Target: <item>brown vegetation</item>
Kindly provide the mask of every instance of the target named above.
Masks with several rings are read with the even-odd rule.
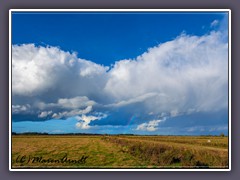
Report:
[[[155,136],[151,137],[147,136],[143,137],[142,136],[122,137],[109,137],[104,137],[104,141],[108,141],[118,145],[122,148],[122,151],[130,154],[141,159],[142,161],[146,161],[149,166],[164,167],[206,168],[228,168],[228,145],[227,138],[210,137],[197,137],[165,136]]]
[[[77,135],[73,136],[55,135],[12,135],[12,167],[15,168],[84,168],[228,168],[228,137],[176,136],[122,136],[124,135],[112,136],[103,135],[95,136],[85,136]],[[20,162],[19,160],[23,155],[28,160],[30,156],[30,161]],[[72,161],[60,162],[67,153],[67,159]],[[83,163],[82,158],[86,158]],[[38,157],[33,160],[33,157]]]

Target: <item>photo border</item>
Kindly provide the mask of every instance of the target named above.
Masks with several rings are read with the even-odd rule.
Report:
[[[10,9],[9,12],[9,171],[231,171],[231,112],[231,10],[229,9]],[[76,168],[66,168],[68,169],[51,167],[49,168],[38,168],[40,169],[32,168],[26,168],[22,169],[12,168],[12,161],[11,157],[12,149],[12,106],[12,65],[12,12],[50,12],[48,13],[55,12],[63,13],[66,12],[90,12],[90,13],[94,12],[98,13],[99,12],[114,12],[112,13],[121,12],[137,12],[141,13],[154,12],[159,12],[157,13],[164,12],[227,12],[228,14],[228,73],[228,142],[229,140],[228,149],[228,157],[229,163],[228,168],[197,169],[183,168],[176,169],[174,168],[133,168],[120,168],[122,169],[114,168],[109,169],[107,168],[84,168],[80,169]]]

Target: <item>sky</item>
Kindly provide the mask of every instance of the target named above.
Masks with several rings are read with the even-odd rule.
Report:
[[[145,134],[174,135],[218,135],[222,133],[228,135],[228,12],[157,12],[151,13],[113,12],[109,13],[85,12],[71,13],[13,12],[12,17],[12,131],[20,133],[25,132],[70,133]]]

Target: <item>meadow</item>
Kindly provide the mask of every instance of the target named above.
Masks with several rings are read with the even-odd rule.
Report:
[[[108,135],[89,135],[85,136],[79,135],[12,135],[12,168],[228,168],[228,137],[212,136],[148,136]]]

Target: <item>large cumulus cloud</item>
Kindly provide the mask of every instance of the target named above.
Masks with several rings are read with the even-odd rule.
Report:
[[[111,94],[117,101],[135,101],[132,99],[138,99],[145,96],[150,99],[145,101],[145,103],[151,110],[157,113],[165,111],[167,112],[176,111],[184,112],[193,110],[200,111],[207,111],[227,107],[228,87],[228,43],[221,43],[220,39],[221,33],[216,33],[214,32],[209,35],[203,36],[202,37],[182,35],[171,41],[161,44],[157,47],[151,48],[147,52],[133,60],[123,60],[116,63],[109,73],[109,78],[105,87],[104,90]]]
[[[77,57],[76,53],[72,53],[63,51],[60,48],[48,46],[49,47],[36,46],[33,44],[24,44],[20,45],[12,45],[12,89],[13,95],[25,97],[33,97],[40,96],[52,99],[53,101],[59,98],[69,97],[70,98],[81,95],[90,96],[94,96],[96,91],[100,91],[104,87],[106,78],[106,70],[109,68]]]
[[[76,53],[66,52],[57,47],[43,47],[32,44],[12,45],[12,87],[13,101],[12,110],[13,114],[31,114],[40,119],[44,119],[76,117],[78,121],[76,127],[84,129],[88,129],[93,122],[97,121],[99,126],[103,121],[105,125],[120,124],[125,120],[120,118],[116,121],[118,114],[124,114],[125,119],[134,115],[138,118],[133,122],[138,125],[138,130],[144,129],[155,131],[163,118],[172,117],[199,112],[210,112],[228,108],[228,43],[222,40],[222,33],[213,31],[209,34],[201,36],[193,36],[182,34],[173,40],[160,44],[155,47],[149,48],[148,51],[134,59],[119,60],[110,68],[90,61],[79,58]]]

